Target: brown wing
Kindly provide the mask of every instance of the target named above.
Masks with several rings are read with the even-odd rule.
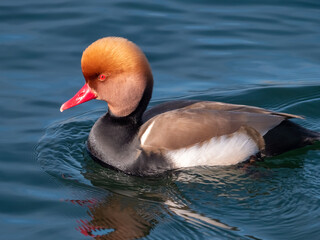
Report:
[[[279,124],[286,118],[299,117],[294,115],[289,114],[272,112],[264,109],[249,106],[228,104],[213,102],[199,102],[183,108],[166,112],[152,118],[143,125],[139,132],[139,138],[142,139],[142,145],[149,147],[171,149],[177,149],[185,147],[208,140],[214,137],[231,134],[243,127],[251,128],[258,132],[262,136],[271,129]]]
[[[296,115],[285,113],[278,112],[274,112],[269,110],[257,107],[244,105],[231,104],[219,102],[215,102],[203,101],[202,102],[198,102],[193,104],[186,107],[184,108],[189,109],[194,109],[213,110],[233,112],[253,113],[268,114],[281,116],[285,118],[298,118],[303,119],[303,117]]]

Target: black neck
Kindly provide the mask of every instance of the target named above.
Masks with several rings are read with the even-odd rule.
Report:
[[[137,137],[137,134],[142,123],[142,116],[148,105],[152,92],[152,87],[150,88],[146,88],[137,108],[130,115],[123,117],[118,117],[112,114],[110,110],[95,123],[90,132],[87,144],[88,150],[95,160],[109,166],[112,166],[124,171],[136,161],[136,154],[139,144]]]

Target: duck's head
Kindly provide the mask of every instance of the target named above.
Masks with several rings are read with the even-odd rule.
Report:
[[[91,44],[83,53],[81,61],[82,70],[86,83],[78,92],[75,96],[61,106],[60,112],[77,105],[93,99],[97,99],[106,101],[112,114],[118,117],[128,116],[138,108],[142,104],[141,101],[148,103],[151,97],[153,84],[153,79],[150,66],[147,59],[141,50],[133,43],[124,38],[116,37],[107,37],[98,40]]]

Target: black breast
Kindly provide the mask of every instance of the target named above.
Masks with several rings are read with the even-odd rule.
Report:
[[[137,133],[139,130],[139,126],[135,123],[131,121],[126,121],[119,119],[117,121],[113,118],[107,113],[99,119],[97,121],[92,128],[90,132],[87,144],[88,149],[89,153],[93,156],[95,160],[100,160],[103,164],[108,165],[123,171],[133,162],[135,157],[134,154],[137,150],[139,144],[137,138]]]

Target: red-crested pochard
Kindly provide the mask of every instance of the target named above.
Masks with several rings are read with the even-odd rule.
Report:
[[[88,149],[93,158],[103,165],[117,169],[128,174],[139,175],[152,175],[161,173],[167,170],[202,165],[228,165],[240,163],[254,157],[274,156],[290,150],[304,146],[320,140],[320,134],[306,129],[288,120],[292,118],[301,118],[300,116],[284,113],[275,112],[256,107],[217,102],[185,100],[164,103],[145,111],[152,95],[153,83],[153,78],[150,66],[147,59],[141,50],[133,43],[124,38],[116,37],[107,37],[98,40],[91,44],[83,53],[81,61],[82,71],[86,82],[82,89],[72,98],[61,106],[62,111],[92,99],[105,100],[108,104],[108,112],[96,121],[90,132],[87,144]]]

